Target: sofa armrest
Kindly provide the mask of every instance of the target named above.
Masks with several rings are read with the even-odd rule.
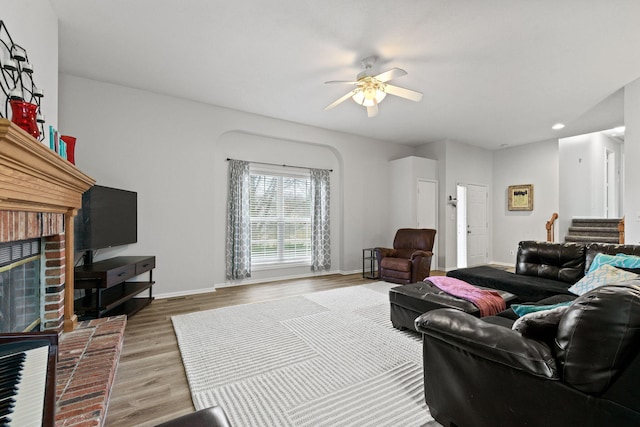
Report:
[[[549,347],[541,342],[523,337],[520,333],[504,327],[486,322],[469,314],[453,309],[437,309],[424,314],[415,320],[416,331],[423,333],[423,346],[428,346],[430,340],[438,340],[470,354],[483,358],[538,377],[553,379],[559,379],[556,363]]]
[[[386,257],[394,257],[397,252],[395,249],[389,248],[376,247],[375,250],[376,256],[380,259]]]
[[[411,254],[411,258],[412,260],[418,257],[432,257],[433,255],[432,251],[416,250]]]

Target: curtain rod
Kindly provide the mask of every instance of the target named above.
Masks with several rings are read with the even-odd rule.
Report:
[[[263,162],[249,161],[249,163],[259,164],[266,165],[277,166],[295,168],[301,169],[305,169],[309,170],[314,168],[305,167],[301,166],[296,166],[284,164],[280,164]],[[226,161],[234,160],[238,160],[236,159],[227,158]],[[331,172],[333,172],[333,169],[327,169]]]

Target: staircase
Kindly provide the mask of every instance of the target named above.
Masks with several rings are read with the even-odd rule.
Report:
[[[612,219],[598,218],[588,218],[578,219],[574,218],[570,227],[568,233],[565,237],[565,242],[592,243],[622,243],[619,226],[621,219],[617,218]]]

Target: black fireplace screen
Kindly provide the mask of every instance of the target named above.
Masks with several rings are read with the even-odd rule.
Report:
[[[39,329],[41,306],[40,290],[41,286],[41,246],[40,239],[32,239],[23,241],[0,244],[0,333],[9,332],[21,332]]]

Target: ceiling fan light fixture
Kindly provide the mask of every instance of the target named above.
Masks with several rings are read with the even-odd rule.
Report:
[[[352,99],[358,104],[366,107],[370,107],[375,105],[379,103],[386,97],[386,93],[378,89],[374,91],[367,91],[363,90],[359,91],[352,96]]]
[[[371,69],[377,57],[367,57],[362,62],[366,69],[357,75],[357,81],[328,81],[324,83],[355,85],[354,89],[324,108],[325,111],[331,109],[350,98],[359,105],[366,107],[368,117],[373,117],[377,115],[378,111],[378,104],[389,94],[413,101],[417,102],[422,99],[422,93],[389,84],[388,81],[408,74],[404,70],[397,68],[393,68],[377,75],[371,75]]]

